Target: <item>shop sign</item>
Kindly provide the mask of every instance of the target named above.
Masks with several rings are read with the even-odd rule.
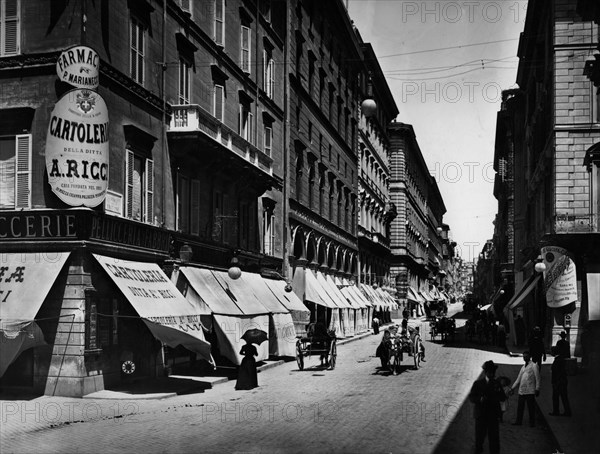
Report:
[[[50,185],[54,193],[64,202],[72,206],[96,207],[104,201],[108,185],[109,154],[108,127],[108,109],[103,99],[98,93],[83,89],[76,89],[68,92],[57,102],[51,114],[46,141],[46,166]]]
[[[568,251],[563,248],[552,246],[542,248],[541,253],[546,269],[544,273],[544,283],[547,305],[552,308],[559,308],[578,301],[576,266],[569,256]]]
[[[57,61],[56,66],[57,76],[63,81],[77,88],[90,89],[95,90],[99,84],[99,69],[100,59],[98,53],[89,47],[83,46],[76,46],[62,52]]]

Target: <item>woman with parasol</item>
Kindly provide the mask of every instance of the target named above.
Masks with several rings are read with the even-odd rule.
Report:
[[[255,356],[258,356],[258,349],[252,344],[255,343],[258,345],[267,339],[267,335],[264,331],[257,329],[250,329],[243,334],[242,339],[246,341],[246,344],[241,347],[240,354],[244,356],[239,367],[238,376],[235,388],[237,390],[249,390],[258,387],[257,373]]]

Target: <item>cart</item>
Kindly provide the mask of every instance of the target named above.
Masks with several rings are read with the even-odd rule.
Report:
[[[310,323],[307,329],[307,335],[297,339],[296,346],[296,359],[299,370],[304,370],[304,358],[319,354],[321,360],[321,364],[327,366],[330,370],[334,369],[336,364],[337,350],[335,331],[327,330],[322,323]]]

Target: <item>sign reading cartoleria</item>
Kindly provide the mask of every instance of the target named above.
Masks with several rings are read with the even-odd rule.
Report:
[[[99,84],[99,65],[100,61],[98,53],[94,50],[85,46],[76,46],[62,52],[57,61],[56,66],[57,75],[63,81],[75,87],[79,88],[96,89]]]
[[[46,141],[46,165],[49,183],[54,193],[63,201],[72,206],[80,206],[95,207],[104,201],[108,185],[109,142],[108,133],[108,111],[104,100],[98,93],[83,89],[76,89],[68,92],[57,102],[51,114]]]

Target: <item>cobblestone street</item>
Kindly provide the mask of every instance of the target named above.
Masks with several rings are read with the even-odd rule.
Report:
[[[484,361],[491,358],[500,365],[499,374],[515,378],[521,359],[473,348],[432,343],[426,333],[427,361],[419,371],[409,370],[413,359],[405,357],[403,371],[397,376],[378,371],[379,359],[373,356],[380,336],[372,336],[339,346],[337,368],[332,371],[320,369],[317,357],[308,358],[305,371],[298,371],[295,361],[259,373],[259,388],[251,391],[234,391],[234,380],[203,392],[159,400],[86,400],[43,397],[30,401],[2,401],[2,452],[224,452],[283,452],[287,453],[326,452],[462,453],[472,451],[474,430],[471,416],[472,406],[465,398]],[[551,453],[555,451],[551,433],[542,422],[534,430],[526,426],[512,427],[505,421],[501,427],[501,445],[503,452]],[[514,412],[517,400],[513,396],[510,408]]]

